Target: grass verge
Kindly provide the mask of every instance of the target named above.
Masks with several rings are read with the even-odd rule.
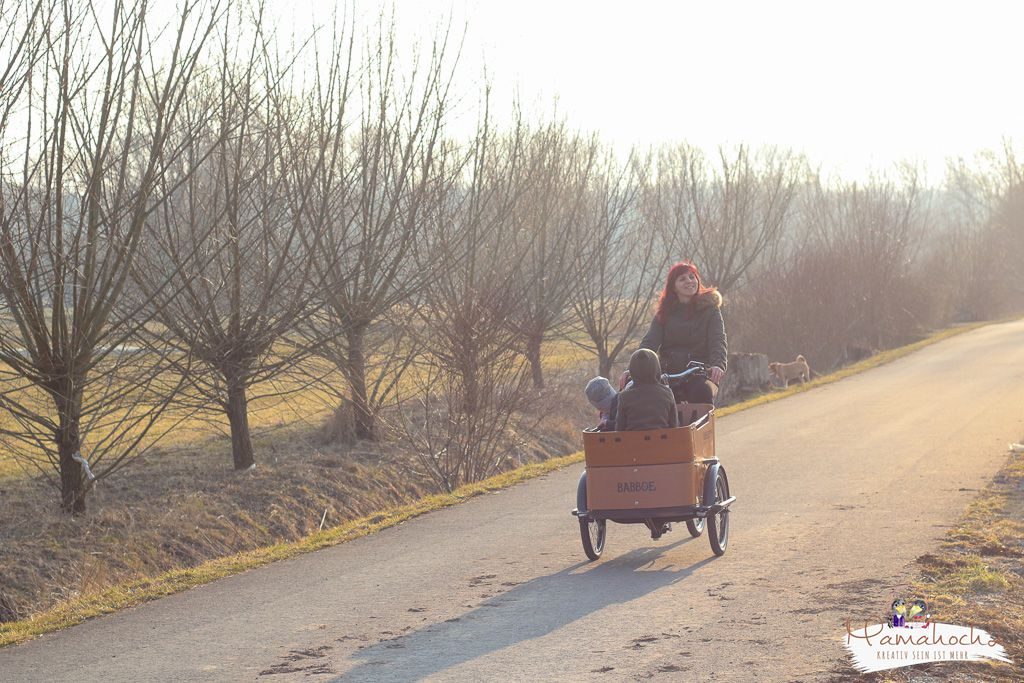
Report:
[[[279,543],[211,560],[194,567],[169,571],[156,576],[132,580],[73,598],[26,619],[0,624],[0,647],[20,643],[37,636],[81,623],[87,619],[153,600],[228,576],[303,553],[346,542],[398,524],[414,517],[457,504],[478,495],[505,488],[581,461],[583,454],[578,452],[570,455],[524,466],[477,483],[466,485],[452,493],[432,495],[412,503],[391,508],[346,522],[326,530],[313,533],[298,541]],[[943,330],[912,344],[883,352],[811,382],[749,399],[720,409],[717,414],[723,416],[806,391],[876,367],[958,334],[972,330],[986,323],[978,323]]]
[[[1009,459],[993,480],[968,507],[958,524],[946,534],[938,549],[917,558],[917,577],[910,583],[909,593],[928,602],[931,615],[936,621],[984,629],[1004,647],[1013,664],[994,662],[948,662],[921,664],[892,671],[863,675],[850,668],[838,673],[836,680],[857,680],[869,683],[931,683],[935,681],[1024,681],[1024,516],[1024,452],[1011,452]]]
[[[1007,463],[990,484],[969,507],[961,523],[948,534],[938,551],[918,558],[921,574],[912,587],[917,593],[930,597],[932,613],[940,615],[944,622],[978,626],[990,632],[1005,649],[1015,664],[968,664],[930,665],[910,674],[905,681],[921,680],[930,674],[945,676],[965,675],[963,680],[999,681],[1024,679],[1024,520],[1024,453],[1011,453]]]

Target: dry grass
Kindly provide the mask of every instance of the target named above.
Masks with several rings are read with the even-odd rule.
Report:
[[[0,625],[0,647],[24,641],[35,636],[79,623],[86,619],[168,595],[233,574],[297,555],[348,541],[400,523],[417,516],[462,502],[478,495],[501,489],[579,461],[580,453],[528,465],[461,488],[452,493],[430,495],[413,502],[349,521],[324,531],[315,531],[294,542],[281,542],[209,561],[195,567],[172,570],[153,577],[137,579],[98,590],[86,592],[80,597],[65,601],[51,609],[23,621]]]
[[[566,464],[568,460],[548,462],[552,455],[570,453],[578,447],[578,427],[585,413],[578,376],[552,374],[549,388],[540,394],[520,422],[529,426],[543,417],[535,438],[522,430],[512,435],[516,447],[506,469],[526,465],[448,496],[437,496],[437,488],[417,469],[415,458],[392,443],[376,444],[362,442],[353,447],[322,442],[319,425],[303,422],[260,432],[254,437],[260,465],[252,472],[237,473],[230,469],[230,443],[225,439],[210,439],[173,452],[156,451],[95,489],[88,514],[77,518],[59,513],[45,482],[22,477],[0,483],[0,614],[0,623],[20,616],[23,620],[0,625],[0,645],[8,644],[88,618],[291,555],[343,541]]]
[[[873,682],[924,683],[934,681],[1024,681],[1024,529],[1024,454],[1013,454],[991,483],[968,508],[963,518],[948,534],[938,549],[916,559],[920,572],[909,588],[913,595],[922,597],[929,603],[933,617],[944,623],[979,626],[993,635],[1016,664],[944,662],[937,664],[924,664],[884,673],[859,676],[852,668],[838,673],[841,680],[856,679]]]
[[[287,427],[320,425],[330,416],[337,405],[337,396],[320,388],[308,386],[308,374],[323,375],[336,387],[345,387],[344,379],[321,358],[307,359],[303,373],[286,373],[276,380],[256,386],[251,393],[258,396],[249,402],[249,422],[254,432],[264,432]],[[158,441],[163,452],[185,448],[212,437],[230,435],[225,414],[214,411],[188,416],[174,410],[167,410],[151,429],[153,434],[168,433]],[[578,345],[566,340],[556,340],[545,345],[545,367],[555,373],[572,370],[587,362],[588,356]],[[37,470],[27,464],[28,459],[46,464],[46,456],[41,453],[23,453],[19,459],[0,445],[0,482],[10,478],[34,475]],[[399,391],[406,393],[422,385],[424,378],[414,364],[403,378]],[[10,416],[0,414],[0,429],[16,427]],[[35,402],[45,402],[46,398],[40,394],[32,397]],[[22,401],[28,393],[38,393],[30,389],[23,389]],[[104,435],[98,432],[90,438],[99,439]]]
[[[317,424],[330,414],[336,400],[325,391],[305,386],[307,381],[296,375],[287,375],[274,382],[257,386],[252,394],[278,394],[258,397],[249,403],[249,420],[253,431],[264,431],[296,424]],[[164,452],[187,447],[210,438],[229,434],[226,415],[216,410],[188,414],[172,408],[162,414],[150,430],[152,435],[164,435],[158,441]],[[0,446],[0,482],[14,478],[34,475],[38,471],[29,463],[36,462],[45,469],[50,467],[47,456],[41,452],[22,450],[17,454]],[[31,399],[33,405],[41,403],[49,409],[46,399],[31,389],[23,389],[19,398],[23,401]],[[86,436],[86,448],[90,441],[100,440],[106,435],[101,428]],[[9,415],[1,415],[0,429],[17,427]],[[157,440],[152,436],[143,441],[142,447],[150,446]]]

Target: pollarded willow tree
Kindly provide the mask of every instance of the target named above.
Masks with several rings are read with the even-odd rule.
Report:
[[[436,186],[452,182],[444,176],[442,129],[451,98],[450,91],[455,58],[447,33],[434,38],[427,55],[414,58],[410,66],[402,70],[393,25],[382,21],[375,39],[368,41],[363,62],[350,79],[352,45],[336,42],[324,78],[318,85],[314,102],[319,115],[312,124],[315,139],[331,151],[310,178],[315,198],[307,207],[324,225],[324,258],[316,262],[325,285],[318,295],[325,304],[310,328],[313,337],[322,340],[317,351],[339,369],[347,384],[341,398],[351,407],[355,438],[377,439],[377,412],[391,397],[418,350],[401,321],[421,291],[429,287],[435,270],[431,263],[417,258],[429,236],[425,234],[426,216],[433,208],[427,205],[440,196]]]
[[[181,142],[206,125],[206,113],[184,110],[185,87],[197,73],[207,40],[220,16],[216,3],[191,1],[180,4],[176,23],[165,27],[150,23],[151,3],[80,3],[67,0],[24,3],[0,13],[3,61],[0,76],[0,297],[3,314],[0,354],[4,386],[0,399],[6,418],[1,433],[15,456],[34,465],[59,487],[62,510],[83,513],[88,487],[138,451],[174,387],[161,387],[160,357],[138,346],[154,342],[147,303],[125,293],[148,217],[167,201],[168,174],[184,152]]]
[[[488,368],[505,367],[504,358],[517,355],[515,342],[518,332],[514,323],[522,303],[516,295],[519,254],[514,251],[518,217],[516,209],[530,181],[525,164],[525,129],[518,124],[505,134],[494,134],[485,113],[475,138],[461,156],[454,146],[449,148],[444,161],[449,168],[442,176],[457,180],[437,187],[440,194],[428,219],[431,236],[431,259],[436,270],[431,286],[422,294],[423,305],[416,309],[418,333],[425,339],[425,352],[450,372],[459,376],[466,414],[476,413]]]
[[[169,332],[170,359],[189,358],[190,364],[177,368],[187,385],[177,403],[204,410],[213,417],[228,417],[234,469],[243,470],[256,465],[249,423],[249,402],[267,395],[278,397],[290,391],[271,382],[309,356],[314,343],[297,330],[317,312],[317,295],[323,286],[313,261],[323,257],[322,226],[306,208],[312,194],[308,178],[327,153],[308,132],[314,112],[286,91],[287,64],[273,56],[260,14],[245,22],[225,24],[220,35],[220,65],[213,77],[193,82],[190,106],[212,112],[212,123],[189,140],[178,170],[191,169],[186,178],[168,180],[168,201],[150,217],[150,229],[135,280],[151,304],[151,315]]]
[[[429,256],[437,268],[430,287],[423,292],[421,305],[414,309],[414,329],[425,351],[417,367],[420,386],[413,396],[402,399],[395,418],[404,437],[413,444],[425,470],[446,490],[491,475],[505,464],[511,442],[505,434],[528,392],[529,377],[516,341],[519,333],[515,324],[522,303],[516,278],[521,254],[515,250],[520,217],[516,210],[531,181],[526,159],[526,130],[518,124],[505,134],[494,134],[485,113],[474,139],[464,148],[446,144],[441,177],[454,180],[433,186],[437,195],[425,217],[431,237]]]
[[[572,296],[589,266],[578,257],[584,245],[593,239],[587,220],[587,189],[598,166],[599,148],[596,139],[571,133],[564,123],[550,123],[530,132],[525,145],[525,165],[530,181],[515,208],[518,229],[508,239],[517,256],[516,289],[508,292],[521,302],[514,312],[513,323],[531,370],[532,383],[535,389],[543,388],[542,344],[561,335],[570,325]]]

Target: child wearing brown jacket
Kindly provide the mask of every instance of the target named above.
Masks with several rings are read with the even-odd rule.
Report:
[[[649,430],[679,426],[675,400],[672,391],[667,387],[660,383],[661,367],[657,353],[648,349],[638,349],[630,358],[629,371],[633,384],[619,394],[615,427],[617,431]]]

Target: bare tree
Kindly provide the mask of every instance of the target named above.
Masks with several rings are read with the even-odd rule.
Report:
[[[713,166],[699,149],[682,145],[661,149],[658,161],[658,188],[670,228],[677,240],[676,249],[698,264],[708,281],[727,291],[743,285],[749,269],[761,259],[771,257],[780,244],[792,203],[803,174],[803,161],[787,152],[769,148],[754,153],[745,145],[733,151],[719,147],[717,166]]]
[[[468,387],[460,375],[452,373],[448,364],[428,357],[419,366],[417,386],[410,397],[402,401],[396,418],[401,436],[413,448],[421,468],[441,489],[450,492],[463,484],[484,479],[500,471],[510,458],[510,451],[518,445],[515,438],[509,438],[509,429],[519,422],[518,414],[527,399],[528,375],[524,372],[521,358],[508,353],[481,369],[477,380],[484,390],[474,389],[475,411],[466,411]]]
[[[771,358],[789,360],[799,353],[805,355],[815,369],[822,370],[855,358],[859,354],[900,342],[924,328],[930,316],[928,299],[938,297],[938,291],[925,291],[917,266],[922,238],[929,226],[929,215],[913,168],[908,168],[898,177],[877,176],[862,184],[817,177],[801,189],[796,214],[801,221],[796,230],[800,246],[775,268],[766,269],[757,276],[757,286],[744,287],[731,298],[734,326],[730,335],[737,346],[768,353]]]
[[[463,381],[466,413],[476,412],[482,368],[498,364],[498,359],[515,353],[516,330],[510,322],[521,303],[513,295],[517,256],[510,248],[516,243],[510,238],[517,230],[515,209],[523,194],[527,180],[524,167],[524,128],[519,124],[502,137],[492,134],[486,116],[464,162],[449,154],[446,162],[457,166],[449,172],[455,178],[458,167],[466,168],[463,182],[452,185],[428,220],[431,231],[436,274],[417,311],[428,352]]]
[[[779,267],[759,274],[756,285],[743,288],[730,296],[730,347],[767,354],[771,360],[790,360],[800,353],[807,358],[813,369],[821,372],[842,360],[850,336],[845,324],[852,305],[849,272],[843,264],[844,256],[821,249],[813,243],[807,243],[803,249],[795,252]]]
[[[212,124],[189,141],[180,167],[196,169],[175,187],[169,201],[154,215],[144,263],[136,271],[136,281],[152,303],[153,317],[171,333],[171,346],[195,364],[180,369],[188,384],[187,398],[198,408],[218,409],[229,420],[234,469],[248,469],[255,464],[249,424],[249,402],[262,396],[251,394],[253,387],[270,386],[268,393],[280,396],[282,389],[264,383],[278,377],[310,354],[310,340],[298,337],[297,328],[317,311],[314,293],[322,289],[313,260],[322,257],[320,227],[305,208],[311,197],[307,169],[320,165],[326,152],[315,147],[315,137],[302,134],[305,115],[300,100],[288,94],[283,83],[290,67],[273,56],[260,13],[243,23],[223,25],[219,68],[214,77],[194,83],[192,107],[208,108],[215,114]],[[173,286],[161,289],[154,285],[167,279]]]
[[[348,85],[338,67],[343,62],[335,55],[326,87],[320,89],[321,120],[315,124],[317,138],[332,149],[330,158],[313,178],[321,204],[310,205],[313,210],[326,212],[325,248],[332,257],[323,259],[325,308],[315,321],[314,335],[324,340],[319,352],[337,366],[346,380],[357,439],[377,438],[376,413],[390,398],[418,349],[395,320],[383,320],[400,306],[407,307],[418,291],[429,286],[434,268],[415,257],[424,240],[425,204],[439,195],[433,186],[452,182],[439,176],[442,150],[441,132],[449,104],[454,58],[448,33],[435,37],[428,57],[415,59],[410,71],[400,75],[394,24],[382,24],[377,39],[369,43],[356,94],[360,105],[354,125],[348,126],[343,113]]]
[[[492,134],[485,113],[476,137],[463,155],[445,154],[445,164],[450,166],[442,176],[462,179],[444,188],[440,201],[430,202],[433,209],[427,216],[436,274],[416,310],[416,332],[424,342],[424,358],[418,367],[424,380],[415,396],[400,402],[398,416],[400,433],[416,447],[426,471],[448,491],[460,484],[490,475],[505,462],[510,444],[504,435],[527,393],[529,379],[524,361],[514,345],[518,334],[513,323],[521,305],[515,280],[519,255],[514,250],[514,236],[519,228],[516,210],[530,181],[524,164],[526,132],[520,124],[501,136]]]
[[[586,190],[584,230],[587,240],[578,251],[580,280],[571,291],[571,302],[579,330],[587,339],[575,342],[597,357],[599,375],[608,376],[618,356],[635,338],[638,331],[652,313],[653,295],[666,271],[671,258],[656,198],[649,181],[649,160],[633,157],[621,166],[609,152],[603,157]]]
[[[1005,140],[1002,150],[985,152],[970,160],[959,159],[951,164],[947,174],[949,189],[959,201],[958,235],[962,236],[962,246],[953,264],[964,281],[959,293],[959,307],[966,317],[981,318],[996,316],[1020,309],[1024,302],[1024,287],[1019,276],[1019,264],[1024,258],[1024,162],[1019,161],[1011,140]]]
[[[94,5],[55,0],[24,5],[26,12],[3,12],[4,52],[10,59],[0,76],[2,157],[0,163],[0,292],[7,317],[0,340],[0,354],[8,379],[0,401],[14,421],[3,433],[19,452],[59,479],[62,509],[82,513],[90,482],[108,474],[139,446],[165,402],[154,397],[158,363],[152,358],[126,360],[130,340],[146,336],[147,312],[135,299],[122,297],[149,216],[165,202],[168,170],[181,155],[180,132],[202,126],[203,120],[182,115],[186,82],[194,77],[202,51],[218,15],[217,6],[197,1],[182,4],[176,25],[163,29],[148,23],[149,3]]]
[[[827,185],[818,178],[805,215],[815,246],[831,255],[834,265],[833,278],[845,277],[847,294],[836,308],[842,311],[837,322],[847,340],[883,349],[890,340],[899,335],[900,319],[906,312],[898,295],[900,281],[907,276],[920,247],[923,223],[927,216],[927,206],[923,204],[917,170],[911,167],[902,167],[899,178],[876,177],[866,184],[837,182]]]
[[[579,286],[582,264],[578,256],[583,242],[593,237],[585,231],[587,191],[597,160],[599,146],[595,138],[587,139],[569,132],[564,123],[548,123],[530,134],[527,143],[527,172],[531,178],[528,188],[516,208],[521,228],[512,237],[518,244],[515,248],[517,254],[521,253],[516,281],[522,288],[510,294],[521,301],[514,323],[531,370],[534,389],[543,389],[542,344],[563,332],[570,318],[572,292]]]

